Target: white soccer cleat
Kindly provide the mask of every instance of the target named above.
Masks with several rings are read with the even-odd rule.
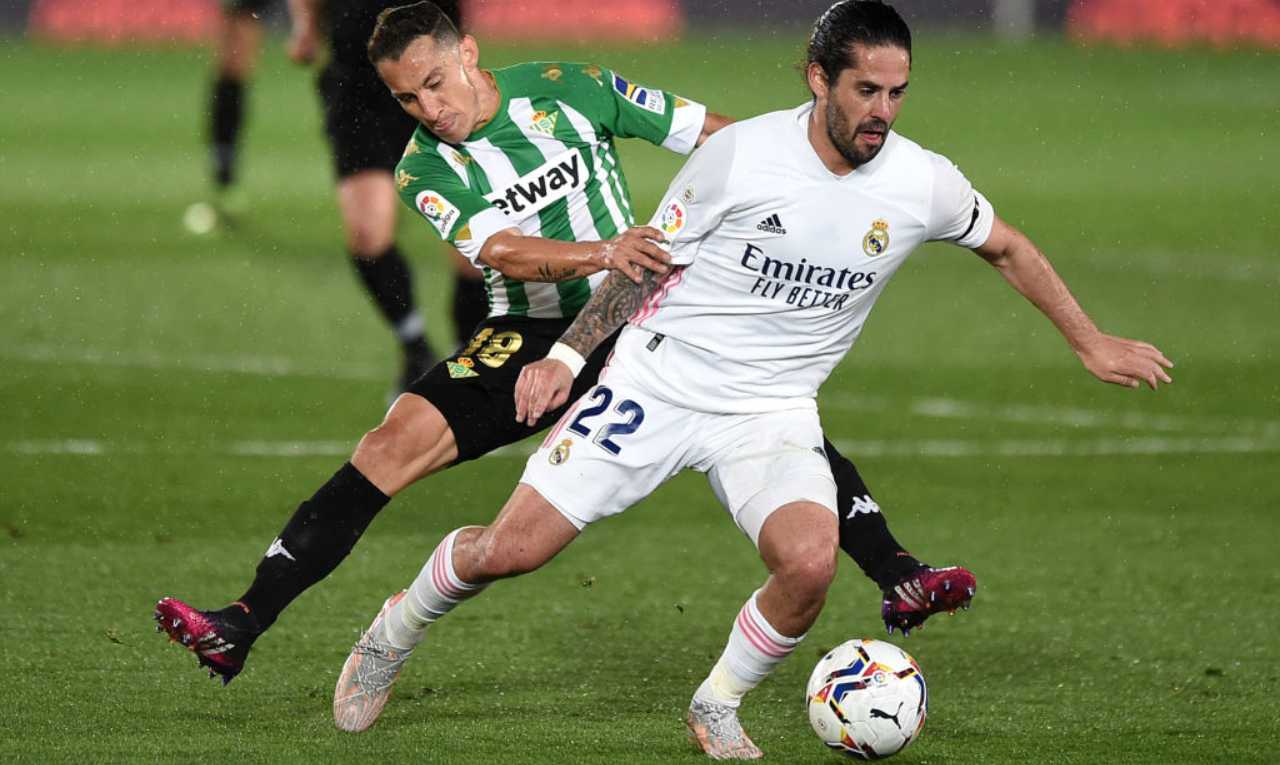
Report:
[[[412,654],[412,649],[406,650],[393,647],[387,642],[384,621],[390,608],[400,601],[407,592],[402,591],[386,599],[381,610],[368,629],[355,644],[345,663],[335,688],[333,707],[335,725],[341,730],[354,733],[366,730],[376,722],[391,693],[405,660]]]
[[[751,760],[763,758],[763,754],[747,735],[738,720],[736,707],[693,699],[686,720],[690,738],[713,760]]]

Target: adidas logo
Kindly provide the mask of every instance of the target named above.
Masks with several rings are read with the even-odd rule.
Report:
[[[758,224],[756,228],[760,231],[775,234],[787,234],[786,230],[783,226],[779,217],[777,214],[772,214]]]

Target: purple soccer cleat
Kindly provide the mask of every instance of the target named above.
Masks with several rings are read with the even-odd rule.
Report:
[[[944,611],[953,613],[958,609],[968,609],[977,589],[975,576],[967,569],[957,566],[942,568],[922,566],[908,575],[891,589],[884,592],[881,616],[890,635],[898,628],[905,637],[914,629],[923,629],[924,622],[932,615]]]
[[[240,607],[232,606],[220,611],[201,611],[175,598],[166,597],[158,601],[154,613],[158,631],[167,633],[171,641],[179,643],[197,655],[199,665],[208,668],[210,678],[220,676],[225,686],[242,671],[249,649],[259,633],[229,617],[228,611],[241,611]]]

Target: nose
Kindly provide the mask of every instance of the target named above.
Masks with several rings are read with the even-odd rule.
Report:
[[[887,122],[892,115],[892,111],[893,107],[891,99],[887,91],[882,91],[874,100],[872,104],[871,116]]]
[[[442,109],[439,101],[424,91],[419,90],[416,95],[416,100],[424,118],[430,122],[435,122],[439,115]]]

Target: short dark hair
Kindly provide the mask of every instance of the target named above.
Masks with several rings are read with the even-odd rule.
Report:
[[[377,65],[380,61],[399,58],[415,39],[425,36],[430,37],[438,44],[450,44],[458,41],[461,35],[450,14],[435,3],[425,0],[412,4],[388,8],[380,13],[367,44],[367,55],[372,64]],[[457,3],[445,3],[456,15]]]
[[[911,35],[908,26],[894,8],[884,3],[870,0],[841,0],[830,7],[815,23],[807,48],[806,66],[816,63],[823,69],[829,83],[834,84],[842,71],[855,65],[851,48],[855,44],[873,47],[882,46],[899,47],[911,55]]]

